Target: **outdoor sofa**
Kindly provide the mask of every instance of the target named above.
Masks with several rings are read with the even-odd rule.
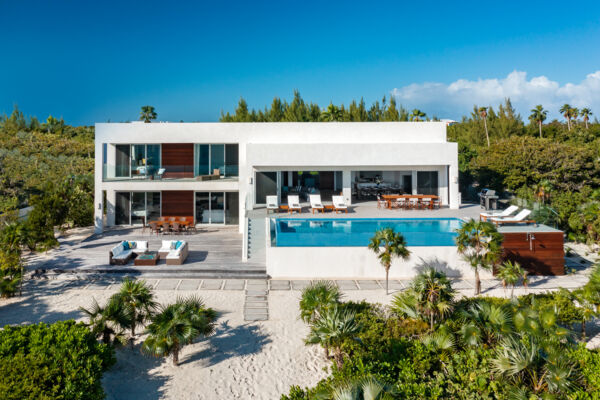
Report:
[[[182,265],[185,261],[188,256],[189,251],[189,247],[187,241],[179,241],[163,240],[161,247],[158,251],[159,255],[161,259],[166,259],[166,265]]]
[[[111,249],[109,253],[109,265],[124,265],[128,264],[130,260],[134,258],[139,254],[144,253],[148,251],[148,241],[123,241]]]

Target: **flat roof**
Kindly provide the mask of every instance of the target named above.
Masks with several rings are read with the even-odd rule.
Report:
[[[506,225],[498,227],[498,232],[503,233],[531,233],[529,232],[536,233],[536,232],[543,233],[564,233],[559,230],[543,224],[519,224],[517,225]]]

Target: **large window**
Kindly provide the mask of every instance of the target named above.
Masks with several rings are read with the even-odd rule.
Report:
[[[131,146],[128,144],[124,145],[115,145],[116,154],[115,163],[116,161],[115,170],[115,177],[130,177],[130,156]]]
[[[417,190],[418,194],[435,195],[439,195],[438,176],[438,171],[417,171]]]
[[[138,224],[147,224],[147,221],[159,219],[161,212],[160,204],[161,198],[161,192],[117,192],[116,195],[115,220],[115,224],[119,225]]]
[[[238,192],[196,192],[195,195],[196,222],[204,224],[239,224],[239,206],[238,201],[239,196]]]
[[[208,175],[231,176],[238,176],[238,151],[239,147],[238,144],[196,144],[194,153],[195,161],[195,166],[194,170],[196,176]]]

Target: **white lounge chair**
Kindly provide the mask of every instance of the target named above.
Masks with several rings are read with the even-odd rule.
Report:
[[[502,224],[519,223],[534,223],[534,220],[525,220],[526,217],[531,214],[531,210],[523,209],[516,216],[512,217],[506,217],[502,218],[494,217],[491,218],[492,222],[498,225]]]
[[[273,211],[274,212],[279,211],[278,196],[274,195],[275,196],[266,196],[267,209],[267,213],[269,213],[269,211]]]
[[[485,221],[490,218],[495,218],[493,217],[500,218],[508,217],[510,216],[517,211],[519,207],[517,206],[512,205],[507,208],[501,212],[497,213],[492,212],[490,213],[480,213],[480,220]]]
[[[312,195],[309,195],[310,205],[311,203],[311,208],[313,215],[315,211],[317,211],[324,212],[324,207],[321,201],[321,197],[320,194],[316,194]]]
[[[332,196],[332,200],[334,209],[334,211],[339,212],[348,212],[348,208],[346,204],[343,196]]]
[[[300,213],[302,212],[302,209],[300,204],[299,197],[298,195],[288,195],[288,212],[291,213],[294,211],[296,211]]]
[[[163,175],[166,171],[166,169],[164,168],[159,168],[158,172],[157,170],[157,175],[158,179],[162,179]]]

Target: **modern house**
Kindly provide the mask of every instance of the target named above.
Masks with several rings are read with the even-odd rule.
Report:
[[[446,122],[294,123],[133,123],[97,123],[95,134],[95,222],[97,231],[101,232],[104,226],[138,224],[163,216],[193,216],[197,224],[224,224],[239,225],[247,210],[264,206],[268,195],[278,195],[281,205],[286,203],[288,193],[320,193],[324,201],[330,200],[332,194],[343,194],[347,205],[361,201],[362,190],[373,186],[393,188],[409,194],[430,194],[439,196],[442,205],[453,209],[459,206],[457,144],[446,141]]]

